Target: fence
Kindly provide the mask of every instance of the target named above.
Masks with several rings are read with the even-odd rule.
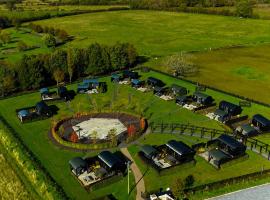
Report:
[[[237,136],[233,134],[233,132],[203,127],[193,125],[189,124],[171,123],[151,123],[150,126],[152,133],[179,134],[193,136],[211,140],[217,137],[222,134],[225,134],[233,136],[247,146],[247,148],[248,148],[254,152],[259,154],[265,158],[269,160],[270,160],[270,149],[269,147],[270,145],[263,142],[254,138],[245,138],[238,135]]]

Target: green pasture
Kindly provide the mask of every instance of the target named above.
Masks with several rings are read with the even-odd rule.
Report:
[[[75,46],[86,46],[91,43],[96,42],[107,44],[111,44],[118,41],[125,42],[129,42],[135,45],[139,51],[140,55],[144,55],[152,57],[164,56],[183,51],[199,51],[240,44],[263,43],[270,42],[269,32],[270,28],[270,21],[265,20],[243,19],[231,17],[182,13],[154,11],[114,11],[116,12],[95,13],[44,20],[37,22],[42,25],[47,25],[54,26],[58,28],[64,29],[71,35],[75,36],[75,40],[71,43]]]

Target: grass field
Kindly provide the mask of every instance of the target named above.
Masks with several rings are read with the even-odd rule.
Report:
[[[14,199],[27,200],[31,200],[32,198],[21,181],[11,167],[5,158],[1,153],[0,155],[0,172],[1,170],[0,179],[0,198],[3,199]]]
[[[36,22],[43,25],[56,26],[65,30],[70,34],[75,36],[75,40],[71,43],[75,46],[80,46],[95,42],[110,44],[120,41],[133,43],[138,49],[141,55],[152,56],[164,56],[183,51],[200,51],[212,48],[223,47],[238,44],[245,44],[270,42],[270,37],[268,33],[270,30],[270,21],[264,20],[242,19],[232,17],[214,16],[195,14],[178,13],[170,12],[144,11],[115,11],[117,12],[97,13],[87,14],[76,16],[72,16],[61,18],[57,18]],[[71,27],[78,27],[75,29]]]
[[[111,44],[117,41],[122,41],[130,42],[136,46],[141,56],[142,55],[150,57],[150,61],[145,64],[162,70],[167,69],[162,65],[164,57],[182,51],[199,51],[202,53],[195,53],[196,58],[195,62],[200,68],[200,73],[194,77],[188,77],[191,79],[227,91],[265,102],[269,102],[270,98],[264,91],[269,89],[269,78],[267,74],[269,57],[268,53],[270,46],[262,43],[270,43],[270,38],[268,33],[270,28],[270,21],[266,20],[243,19],[232,17],[192,14],[150,11],[116,11],[118,12],[88,14],[45,20],[38,22],[43,25],[50,25],[59,27],[68,31],[68,33],[75,36],[75,40],[69,44],[76,46],[86,46],[91,43],[96,42],[107,44]],[[245,48],[235,48],[223,49],[215,51],[209,51],[210,48],[227,47],[232,45],[237,45],[252,46]],[[74,25],[79,28],[73,29]]]
[[[0,55],[0,59],[3,59],[14,62],[21,58],[24,54],[29,55],[35,54],[40,54],[47,53],[51,51],[51,49],[47,48],[43,41],[42,40],[42,35],[39,35],[35,33],[31,33],[30,30],[26,29],[23,28],[19,30],[15,30],[14,28],[9,28],[11,29],[6,29],[2,32],[8,32],[11,36],[11,42],[0,47],[0,51],[1,51]],[[17,46],[19,42],[23,42],[28,45],[26,46],[33,47],[28,50],[24,51],[19,51],[17,47]]]
[[[42,164],[62,187],[64,188],[66,193],[72,198],[77,199],[84,199],[95,198],[113,191],[115,196],[120,199],[126,200],[127,198],[125,191],[126,178],[122,181],[118,183],[100,190],[88,194],[71,175],[68,166],[68,161],[75,156],[89,156],[97,154],[97,152],[89,153],[70,152],[66,150],[60,149],[52,144],[48,137],[48,133],[51,122],[50,119],[42,121],[27,123],[22,125],[17,118],[15,112],[16,109],[33,105],[41,99],[39,93],[33,93],[3,100],[1,100],[0,107],[0,113],[10,124],[17,132],[24,142],[42,162]],[[213,128],[223,129],[222,124],[207,118],[203,116],[178,107],[174,102],[167,102],[156,97],[151,93],[142,94],[141,92],[135,90],[129,86],[122,85],[118,86],[111,84],[108,77],[102,80],[109,82],[107,94],[91,95],[77,95],[75,99],[69,105],[65,103],[60,103],[54,104],[60,109],[58,114],[53,119],[57,119],[82,111],[94,112],[100,109],[108,110],[108,106],[110,103],[114,92],[116,89],[116,99],[113,103],[113,107],[112,111],[125,111],[140,114],[145,109],[144,115],[151,121],[156,122],[171,122],[186,123]],[[192,91],[195,89],[194,85],[181,81],[153,72],[142,74],[143,79],[149,76],[153,76],[164,80],[167,84],[176,83],[184,86],[188,88]],[[245,172],[250,172],[258,169],[265,161],[260,157],[250,153],[250,159],[259,164],[251,166]],[[269,114],[269,110],[254,104],[251,108],[245,109],[244,113],[251,114],[257,113]],[[224,99],[237,102],[238,99],[209,90],[206,92],[212,94],[218,101]],[[169,137],[158,136],[158,141],[156,137],[154,142],[152,137],[142,142],[153,143],[151,142],[161,143],[171,138]],[[198,158],[199,161],[197,167],[201,168],[205,167],[207,172],[211,173],[215,171],[205,163]],[[217,173],[205,180],[201,174],[198,179],[198,184],[206,181],[212,181],[218,178]],[[182,136],[182,140],[190,144],[199,142],[200,140]],[[224,173],[225,177],[231,173],[229,167]],[[159,181],[152,185],[148,186],[153,188],[158,187]],[[75,84],[68,87],[75,90],[76,86]],[[134,191],[130,198],[133,199]],[[112,189],[117,187],[118,190]],[[235,170],[239,168],[231,168]],[[243,166],[248,167],[248,164]]]
[[[227,91],[244,96],[257,100],[269,103],[270,101],[270,96],[264,91],[268,91],[270,88],[270,77],[268,73],[270,68],[269,61],[270,57],[268,53],[270,50],[270,45],[263,45],[259,46],[255,46],[239,48],[235,48],[223,49],[214,51],[210,51],[199,53],[194,53],[195,57],[194,61],[199,67],[199,74],[193,77],[189,77],[189,79],[208,85]]]

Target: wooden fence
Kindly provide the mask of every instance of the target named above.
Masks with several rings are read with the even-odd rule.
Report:
[[[228,131],[209,128],[197,126],[189,124],[173,123],[151,123],[150,125],[151,131],[152,133],[169,134],[175,134],[192,136],[211,140],[216,138],[222,134],[225,134],[233,136],[247,146],[247,148],[269,160],[270,160],[270,145],[263,142],[254,138],[245,138]]]

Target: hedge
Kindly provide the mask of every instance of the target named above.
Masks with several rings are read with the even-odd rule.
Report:
[[[32,185],[38,195],[39,195],[40,199],[68,199],[64,191],[49,174],[46,170],[41,164],[41,163],[35,156],[23,143],[19,138],[17,134],[7,123],[0,115],[0,143],[5,150],[11,158],[15,161],[17,166],[29,181]]]

